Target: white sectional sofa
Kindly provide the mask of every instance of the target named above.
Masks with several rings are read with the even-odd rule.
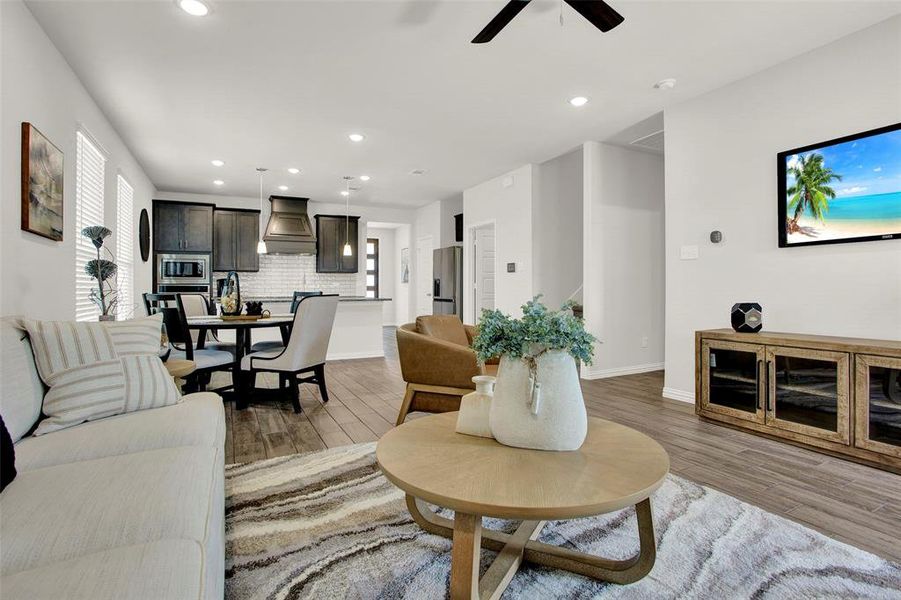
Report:
[[[180,404],[115,416],[35,437],[27,435],[15,442],[17,476],[0,494],[0,594],[3,600],[57,598],[124,599],[210,599],[224,596],[224,411],[220,397],[212,392],[187,395]],[[0,361],[0,411],[14,441],[39,418],[43,390],[25,333],[10,319],[1,320],[2,354]]]

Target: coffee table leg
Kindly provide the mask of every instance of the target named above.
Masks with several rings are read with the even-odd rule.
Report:
[[[474,598],[479,598],[479,569],[481,544],[482,518],[477,515],[472,515],[459,512],[455,514],[452,541],[450,595],[452,600],[470,600]]]
[[[511,551],[523,528],[530,524],[537,529],[529,536],[522,550],[522,559],[529,562],[566,570],[596,579],[621,584],[633,583],[647,575],[653,567],[656,559],[656,546],[650,499],[645,499],[635,506],[639,537],[639,552],[629,559],[613,560],[536,541],[541,523],[525,521],[513,535],[484,528],[481,532],[481,547],[500,553],[498,559],[504,554],[504,549]],[[414,521],[429,533],[455,539],[455,522],[433,513],[423,501],[407,494],[406,501]],[[484,588],[481,594],[486,597]]]

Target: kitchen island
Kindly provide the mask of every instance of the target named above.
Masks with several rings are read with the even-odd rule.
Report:
[[[326,360],[337,360],[378,357],[384,356],[382,314],[381,302],[388,302],[391,298],[368,298],[360,296],[340,296]],[[242,302],[251,301],[261,301],[264,309],[273,314],[289,314],[292,298],[279,296],[261,296],[249,295],[242,298]],[[252,342],[281,340],[278,328],[265,328],[253,332]],[[220,339],[233,342],[233,332],[221,331],[219,335]]]

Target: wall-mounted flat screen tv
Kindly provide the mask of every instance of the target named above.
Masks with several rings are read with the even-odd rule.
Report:
[[[892,239],[901,239],[901,123],[833,140],[782,152],[777,155],[779,198],[779,247]]]

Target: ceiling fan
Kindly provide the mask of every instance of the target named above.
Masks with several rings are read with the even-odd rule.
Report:
[[[608,32],[623,22],[624,18],[603,0],[563,0],[602,32]],[[523,10],[531,0],[510,0],[488,24],[471,42],[477,44],[486,43],[492,40],[519,12]]]

